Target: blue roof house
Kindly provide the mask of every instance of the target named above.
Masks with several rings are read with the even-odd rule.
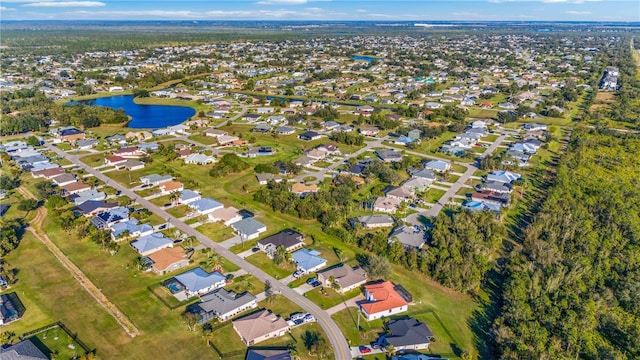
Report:
[[[129,219],[129,211],[126,207],[118,206],[120,207],[113,208],[107,211],[98,214],[93,218],[89,221],[97,228],[100,229],[104,229],[109,228],[121,221],[125,221]]]
[[[153,226],[146,224],[138,224],[138,220],[134,219],[125,221],[115,224],[111,227],[112,233],[111,235],[114,240],[118,239],[119,240],[124,238],[145,236],[153,233],[154,231]],[[124,236],[128,233],[128,236]]]
[[[180,204],[188,204],[190,203],[201,199],[201,195],[197,192],[192,190],[186,189],[180,192],[180,194],[179,200],[178,200]]]
[[[267,229],[266,225],[263,224],[252,218],[246,218],[230,225],[244,240],[249,240],[257,238],[261,233],[266,231]]]
[[[143,256],[147,256],[155,252],[166,248],[173,247],[173,240],[165,237],[162,233],[152,233],[152,234],[140,237],[136,240],[131,243],[131,246]]]
[[[306,249],[301,249],[293,253],[292,252],[292,257],[296,264],[298,269],[307,273],[314,272],[326,266],[327,260],[319,256],[320,253],[314,250]]]
[[[399,136],[394,142],[394,144],[401,145],[405,145],[405,146],[413,142],[415,140],[407,136]]]
[[[203,215],[208,214],[216,210],[223,208],[222,204],[210,198],[202,198],[192,202],[188,204],[189,207],[197,211],[199,215]]]
[[[502,170],[498,170],[500,171],[495,171],[487,175],[487,181],[494,181],[506,183],[510,183],[521,178],[520,174],[515,173],[508,171]]]
[[[208,293],[225,285],[226,281],[226,277],[222,274],[218,272],[207,273],[206,271],[199,267],[175,276],[174,279],[182,286],[186,296],[191,297]]]

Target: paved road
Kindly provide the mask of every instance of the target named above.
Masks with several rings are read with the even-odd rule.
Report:
[[[469,164],[460,164],[467,167],[467,169],[460,177],[445,193],[436,204],[433,205],[430,209],[417,213],[411,214],[404,220],[415,225],[420,225],[420,217],[436,217],[445,205],[455,197],[457,193],[461,188],[466,186],[466,183],[478,169],[476,166]],[[494,141],[480,157],[482,158],[491,155],[498,147],[506,137],[506,134],[502,134]],[[418,156],[429,157],[419,153],[409,152]]]
[[[269,281],[273,289],[298,305],[309,313],[313,314],[325,332],[337,360],[351,359],[351,351],[344,337],[336,323],[331,319],[330,315],[315,304],[281,282],[272,277],[257,267],[225,248],[221,246],[152,203],[146,200],[134,192],[80,161],[77,156],[67,154],[63,151],[47,142],[46,147],[81,167],[101,180],[106,184],[115,188],[152,212],[160,216],[185,234],[193,236],[205,246],[212,249],[222,256],[254,276],[263,282]]]

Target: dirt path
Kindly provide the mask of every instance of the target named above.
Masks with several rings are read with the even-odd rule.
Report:
[[[30,223],[27,229],[29,231],[45,245],[54,256],[72,275],[81,286],[113,317],[129,336],[134,337],[141,333],[129,318],[116,307],[97,287],[52,241],[42,230],[41,225],[47,215],[47,210],[43,206],[37,209],[35,217]],[[23,187],[16,189],[26,198],[36,199],[33,194]]]

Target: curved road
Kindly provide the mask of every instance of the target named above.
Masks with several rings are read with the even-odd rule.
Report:
[[[152,212],[167,220],[175,227],[179,229],[184,233],[195,237],[205,246],[212,249],[225,258],[229,260],[259,279],[264,282],[268,280],[271,284],[273,290],[281,294],[294,302],[308,312],[314,315],[317,321],[325,332],[332,347],[336,360],[346,360],[352,358],[349,346],[339,328],[326,311],[295,291],[237,255],[216,243],[147,200],[103,174],[80,161],[78,155],[70,155],[49,143],[45,143],[47,147],[54,152],[81,167],[108,185],[115,188]]]

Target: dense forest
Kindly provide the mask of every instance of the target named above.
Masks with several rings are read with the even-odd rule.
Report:
[[[614,132],[580,129],[573,132],[568,153],[560,163],[555,184],[542,208],[524,234],[523,251],[512,256],[507,263],[501,312],[494,324],[493,330],[501,359],[639,359],[640,353],[640,229],[640,138]]]

